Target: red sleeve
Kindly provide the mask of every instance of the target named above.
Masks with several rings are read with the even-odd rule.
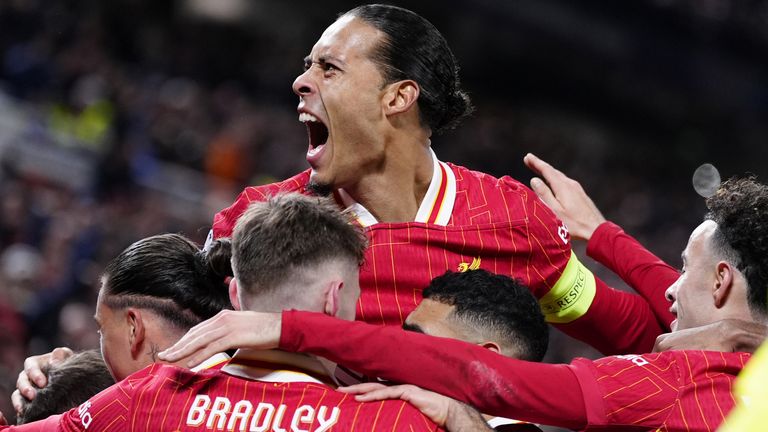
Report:
[[[606,222],[599,226],[588,243],[587,248],[587,254],[614,272],[641,295],[648,303],[657,319],[663,326],[663,331],[667,332],[674,317],[669,311],[670,304],[665,297],[665,290],[678,279],[679,275],[678,271],[647,250],[635,239],[627,234],[618,226],[610,222]]]
[[[612,288],[595,276],[596,291],[594,299],[587,312],[577,320],[570,323],[555,325],[563,332],[588,344],[606,355],[633,353],[642,353],[652,351],[656,338],[665,331],[656,318],[648,303],[640,296]]]
[[[446,395],[465,402],[488,414],[576,429],[586,426],[586,412],[579,384],[570,366],[526,362],[502,356],[483,348],[453,339],[437,338],[417,333],[406,332],[399,328],[376,326],[358,322],[343,321],[321,314],[287,310],[282,316],[281,349],[299,352],[309,352],[342,364],[360,372],[399,382],[411,383]],[[392,347],[397,347],[397,355],[393,355]]]
[[[607,357],[592,361],[585,359],[576,359],[572,364],[573,370],[581,386],[590,427],[617,426],[644,426],[650,428],[656,428],[662,425],[676,405],[682,384],[675,352],[664,353]]]

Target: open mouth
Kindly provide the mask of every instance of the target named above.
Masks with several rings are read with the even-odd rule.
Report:
[[[306,125],[309,139],[310,151],[326,144],[329,136],[328,128],[316,117],[308,113],[300,113],[298,120]]]

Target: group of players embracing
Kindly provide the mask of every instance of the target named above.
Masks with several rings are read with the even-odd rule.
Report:
[[[579,184],[531,153],[523,161],[536,175],[529,188],[510,177],[498,178],[439,160],[431,147],[431,137],[456,126],[473,108],[461,88],[456,61],[441,33],[425,19],[409,10],[387,5],[363,5],[342,14],[325,30],[304,61],[304,71],[292,84],[299,98],[298,118],[308,128],[308,170],[282,182],[245,189],[232,206],[216,214],[208,243],[202,249],[179,234],[163,234],[140,240],[121,253],[104,269],[95,315],[101,338],[101,355],[61,349],[27,359],[12,398],[22,424],[7,430],[114,431],[364,431],[377,430],[422,431],[540,430],[538,424],[578,430],[712,431],[721,426],[735,430],[740,419],[725,420],[737,402],[734,381],[766,335],[768,275],[768,187],[751,178],[727,180],[706,202],[709,210],[684,249],[682,273],[666,264],[601,214]],[[541,364],[548,342],[548,323],[596,348],[608,357],[561,364]],[[618,274],[636,293],[613,289],[594,276],[570,248],[573,239],[587,241],[586,254]]]

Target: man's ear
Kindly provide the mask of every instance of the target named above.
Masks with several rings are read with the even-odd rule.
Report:
[[[715,280],[712,294],[715,307],[720,308],[724,306],[732,290],[734,281],[735,271],[729,263],[724,261],[721,261],[717,263]]]
[[[491,341],[487,341],[485,342],[479,343],[478,345],[484,348],[494,352],[498,354],[501,354],[501,350],[500,346],[496,343]]]
[[[231,278],[228,289],[229,297],[231,303],[235,311],[236,310],[242,310],[238,296],[239,292],[239,287],[237,283],[237,278]]]
[[[139,309],[131,308],[127,308],[125,318],[127,322],[127,328],[129,332],[128,338],[131,356],[135,359],[142,355],[143,346],[146,336],[146,330],[141,311]]]
[[[383,100],[385,114],[388,116],[405,112],[409,110],[416,103],[420,93],[420,89],[417,83],[412,80],[404,80],[389,84]]]
[[[324,313],[330,316],[337,316],[340,306],[340,291],[343,287],[343,281],[338,280],[330,282],[325,293],[324,308]]]

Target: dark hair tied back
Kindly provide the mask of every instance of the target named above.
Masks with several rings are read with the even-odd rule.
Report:
[[[206,265],[206,271],[213,280],[218,280],[223,283],[228,277],[233,277],[234,275],[231,264],[232,251],[231,242],[228,238],[223,238],[214,241],[207,251],[201,251],[200,254]]]
[[[420,87],[418,105],[422,122],[435,133],[440,133],[453,128],[465,117],[473,111],[469,96],[461,90],[458,64],[444,37],[428,20],[409,10],[390,5],[372,4],[357,7],[345,13],[360,19],[384,33],[385,37],[372,55],[372,59],[381,67],[386,84],[407,79],[415,81]]]

